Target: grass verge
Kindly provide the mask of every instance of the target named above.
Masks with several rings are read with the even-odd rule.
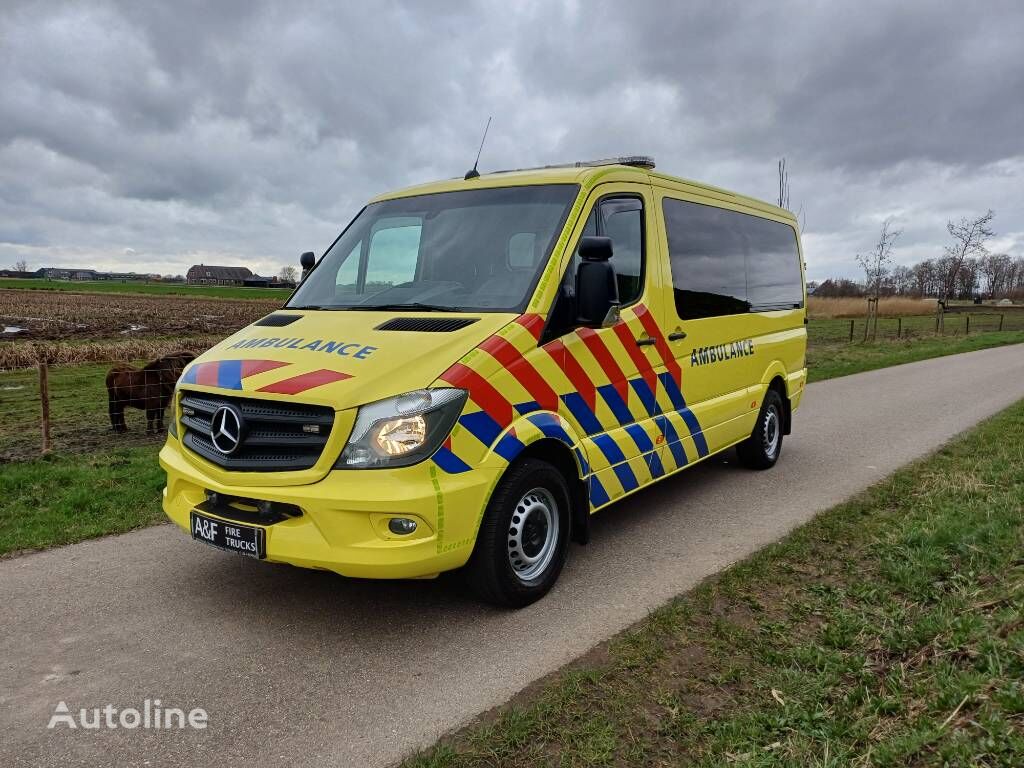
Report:
[[[157,461],[157,446],[148,446],[73,457],[54,455],[30,461],[0,465],[0,555],[70,543],[98,536],[123,532],[157,522],[164,517],[159,500],[165,476]]]
[[[1024,343],[1024,330],[1016,331],[986,332],[968,336],[932,336],[850,343],[811,343],[808,347],[807,357],[810,381],[818,381],[891,366],[965,352],[1013,344]]]
[[[757,766],[1021,766],[1024,760],[1024,408],[1023,401],[928,458],[906,468],[851,501],[826,512],[788,537],[672,602],[505,707],[405,763],[406,768],[450,768],[459,766],[730,765]]]

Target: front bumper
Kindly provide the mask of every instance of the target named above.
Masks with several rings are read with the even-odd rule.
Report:
[[[163,510],[171,520],[188,532],[191,511],[205,500],[207,490],[227,495],[298,505],[303,515],[265,526],[267,560],[311,568],[329,570],[346,576],[369,578],[424,578],[464,565],[471,553],[482,514],[499,473],[499,468],[478,468],[470,472],[449,475],[428,460],[413,466],[389,470],[341,470],[329,472],[321,481],[303,486],[232,485],[216,482],[185,458],[178,440],[170,437],[160,453],[160,464],[167,473],[167,484],[163,494]],[[400,537],[387,530],[388,519],[397,516],[412,518],[419,522],[415,533]]]

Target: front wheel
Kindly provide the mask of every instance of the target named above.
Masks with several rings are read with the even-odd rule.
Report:
[[[775,389],[768,389],[754,429],[750,437],[739,445],[737,450],[740,461],[749,468],[761,470],[771,468],[776,463],[781,452],[783,435],[783,400]]]
[[[482,520],[475,547],[465,572],[470,585],[479,596],[488,602],[505,607],[523,607],[543,597],[555,583],[566,560],[569,540],[570,496],[565,479],[553,465],[537,459],[527,459],[510,466],[496,488]]]

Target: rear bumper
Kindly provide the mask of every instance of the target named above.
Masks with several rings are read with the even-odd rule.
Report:
[[[169,519],[188,532],[191,511],[205,500],[207,489],[226,495],[298,505],[303,515],[262,527],[266,532],[267,560],[311,568],[329,570],[346,576],[369,578],[422,578],[463,566],[471,554],[481,516],[498,475],[498,469],[482,468],[451,476],[428,460],[414,466],[391,470],[333,470],[320,482],[296,486],[240,486],[215,482],[187,460],[178,441],[170,437],[160,453],[160,462],[168,477],[163,494],[163,508]],[[400,537],[388,531],[388,519],[396,516],[412,518],[419,523],[416,532]]]

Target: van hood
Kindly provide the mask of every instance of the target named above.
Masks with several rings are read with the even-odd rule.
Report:
[[[280,310],[229,337],[196,359],[184,372],[179,383],[189,388],[277,399],[292,399],[342,410],[428,386],[453,363],[519,315],[512,313],[426,313],[382,311],[342,311]]]

